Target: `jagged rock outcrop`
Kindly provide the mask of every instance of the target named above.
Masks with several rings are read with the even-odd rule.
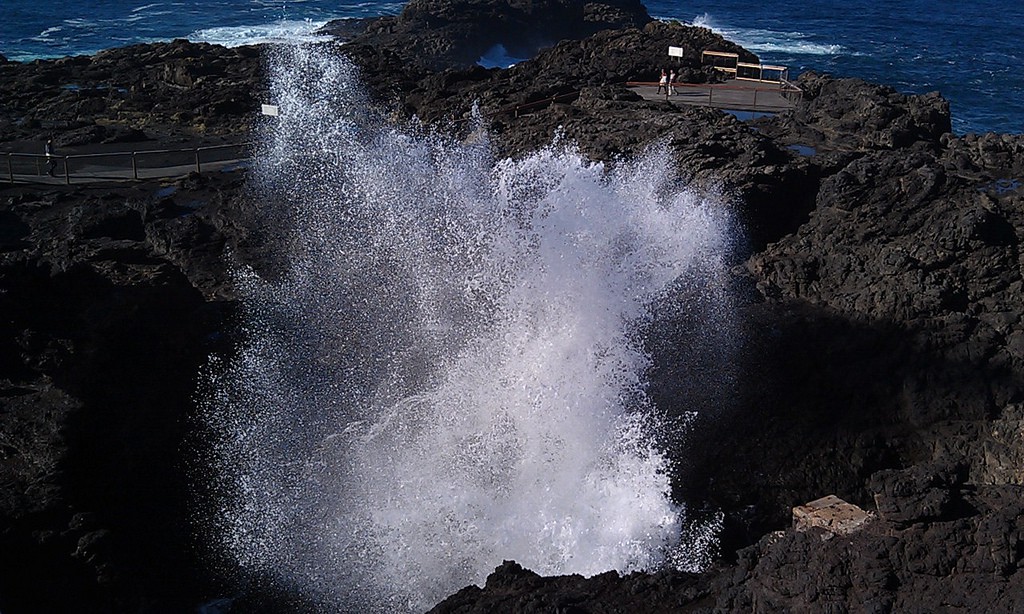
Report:
[[[992,456],[963,442],[975,435],[954,434],[944,421],[981,425],[993,419],[1019,420],[1024,364],[1016,340],[1023,313],[1018,296],[1024,284],[1018,246],[1024,234],[1021,189],[999,181],[1016,172],[1009,157],[992,156],[1004,162],[979,167],[977,152],[972,163],[951,155],[966,149],[960,139],[947,139],[948,149],[938,154],[917,149],[864,154],[821,182],[815,209],[800,230],[752,257],[749,266],[761,293],[771,300],[805,302],[854,321],[885,323],[907,338],[907,353],[885,381],[901,391],[889,417],[912,428],[928,456],[955,454],[956,441],[966,446],[959,453],[971,468],[972,480],[991,484],[993,472],[1004,472]],[[1008,152],[1021,148],[1020,137],[996,141]]]
[[[263,87],[258,49],[251,47],[228,48],[179,40],[170,43],[131,46],[103,51],[95,55],[0,65],[0,142],[23,148],[26,141],[45,141],[45,135],[52,135],[58,147],[102,143],[135,142],[149,138],[160,140],[164,145],[210,135],[245,134],[258,108]]]
[[[192,610],[211,585],[198,563],[192,504],[194,488],[186,474],[181,450],[188,438],[196,436],[190,417],[199,369],[210,354],[228,350],[223,332],[232,305],[224,251],[234,244],[238,255],[246,252],[244,236],[227,227],[228,194],[238,193],[241,177],[176,183],[165,186],[0,187],[0,454],[0,604],[5,612],[171,612]]]
[[[907,147],[915,143],[925,142],[937,145],[940,137],[951,131],[949,103],[937,92],[921,95],[904,95],[885,85],[868,83],[856,78],[837,79],[806,70],[795,82],[802,91],[802,102],[792,111],[770,121],[764,122],[766,131],[789,144],[799,143],[806,146],[845,151],[888,150]]]
[[[432,71],[472,65],[493,47],[500,45],[514,58],[531,58],[537,51],[566,39],[583,39],[605,29],[639,28],[652,20],[639,0],[604,0],[593,2],[578,0],[411,0],[398,16],[382,18],[369,24],[364,33],[353,38],[352,43],[360,45],[366,44],[393,54],[397,60],[392,72],[407,68]],[[334,33],[336,28],[328,26],[324,31]],[[344,21],[337,28],[348,26]]]

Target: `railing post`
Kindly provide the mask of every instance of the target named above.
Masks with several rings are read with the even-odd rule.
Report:
[[[136,156],[136,152],[132,150],[131,155],[133,178],[134,180],[138,180],[138,173]]]
[[[14,184],[14,177],[13,168],[12,157],[10,153],[7,154],[8,171],[9,175],[10,183]]]
[[[756,112],[757,106],[757,96],[758,90],[755,86],[753,93],[753,107]]]
[[[197,147],[195,150],[195,156],[196,172],[197,174],[201,174],[200,158],[200,151]]]
[[[70,185],[70,172],[68,160],[68,155],[63,157],[64,162],[65,180],[67,185]]]

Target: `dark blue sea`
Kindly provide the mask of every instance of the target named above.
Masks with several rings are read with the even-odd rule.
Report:
[[[954,132],[1022,132],[1024,109],[1023,33],[1024,2],[999,0],[954,1],[950,0],[843,0],[780,0],[758,3],[747,0],[647,0],[648,11],[657,18],[678,20],[711,28],[758,54],[763,62],[788,66],[792,75],[811,69],[888,84],[903,92],[916,94],[939,89],[952,103]],[[127,0],[0,0],[0,54],[17,61],[92,53],[109,47],[179,38],[233,45],[271,40],[307,38],[328,19],[397,14],[405,2],[328,0],[206,0],[199,2]]]

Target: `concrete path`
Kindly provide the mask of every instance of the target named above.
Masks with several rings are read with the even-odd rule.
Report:
[[[69,178],[65,177],[60,166],[52,178],[44,172],[42,174],[14,172],[13,177],[15,183],[35,183],[55,185],[94,183],[114,181],[130,181],[137,180],[132,170],[114,166],[90,165],[79,169],[75,169]],[[197,170],[195,164],[193,164],[138,169],[138,180],[181,177]],[[201,165],[201,173],[220,172],[227,172],[248,167],[250,161],[246,158],[205,163]],[[0,182],[10,182],[10,173],[0,172]]]
[[[46,157],[41,155],[14,153],[7,155],[0,153],[0,182],[57,184],[75,184],[180,177],[196,171],[201,173],[224,172],[248,167],[250,160],[244,156],[244,144],[177,150],[160,150],[129,152],[111,152],[57,156],[53,176],[48,175]]]

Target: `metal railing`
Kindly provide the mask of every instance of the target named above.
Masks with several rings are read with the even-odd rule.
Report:
[[[491,116],[506,113],[511,113],[517,118],[523,113],[527,113],[534,110],[546,107],[556,102],[578,97],[580,93],[578,90],[564,94],[558,95],[540,100],[515,105],[498,110],[489,114]]]
[[[783,97],[792,102],[797,103],[801,102],[803,98],[803,90],[793,82],[783,77],[780,81],[780,91]]]
[[[701,65],[709,65],[718,70],[733,75],[737,74],[737,66],[739,62],[739,54],[732,52],[725,52],[710,50],[703,50],[701,57]]]
[[[481,113],[479,117],[486,118],[496,117],[500,115],[509,114],[516,118],[558,102],[576,98],[580,95],[580,91],[574,89],[574,91],[530,102],[511,105],[494,110]],[[472,121],[472,118],[463,117],[463,118],[454,119],[453,123],[458,125],[467,122]]]
[[[133,180],[179,176],[194,172],[201,174],[205,170],[222,170],[250,159],[251,143],[244,143],[175,149],[145,150],[82,154],[54,155],[19,153],[12,152],[6,153],[6,177],[10,183],[44,181],[44,176],[63,179],[67,185],[74,181]]]
[[[776,87],[757,87],[722,84],[710,84],[676,83],[670,84],[673,91],[685,90],[684,98],[677,100],[682,103],[721,108],[748,108],[753,110],[776,111],[789,109],[802,99],[802,90],[791,82],[783,81]],[[628,81],[626,87],[665,87],[656,82],[646,82]],[[666,87],[665,98],[667,102],[672,99]]]

